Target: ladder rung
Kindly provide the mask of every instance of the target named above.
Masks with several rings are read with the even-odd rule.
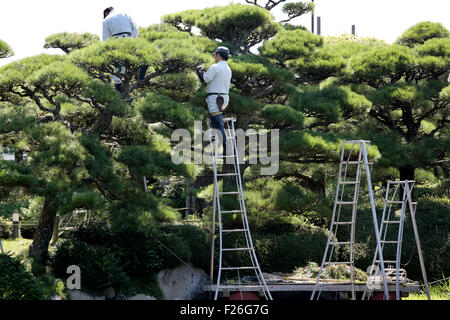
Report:
[[[388,260],[384,260],[385,265],[387,263],[391,263],[392,264],[396,263],[396,261]],[[380,261],[378,260],[376,260],[374,261],[380,263]]]
[[[229,251],[227,252],[234,251],[249,251],[252,249],[250,248],[223,248],[222,251]]]
[[[235,119],[233,118],[223,118],[223,122],[226,122],[233,121],[234,123]]]
[[[344,222],[333,222],[333,224],[338,225],[350,225],[354,223],[350,221],[346,221]]]
[[[350,262],[326,262],[327,265],[334,265],[332,264],[339,265],[347,265],[352,263]]]
[[[342,164],[361,164],[364,162],[362,161],[342,161]]]
[[[241,194],[237,191],[233,191],[235,192],[219,192],[219,194],[227,195],[230,194]]]
[[[237,156],[235,155],[224,155],[226,156],[222,155],[219,155],[216,157],[221,158],[234,158]]]
[[[391,204],[402,204],[405,202],[403,201],[397,201],[387,200],[386,203]]]
[[[338,201],[335,203],[342,205],[348,205],[353,204],[351,205],[358,203],[355,201]]]
[[[358,181],[340,181],[340,184],[357,184],[360,182]]]
[[[224,270],[248,270],[257,269],[257,267],[224,267],[220,269]]]
[[[222,211],[220,212],[222,213],[242,213],[242,210],[224,210]]]
[[[399,220],[387,221],[386,220],[382,222],[385,224],[400,224],[400,221]]]
[[[238,174],[236,173],[226,173],[224,174],[217,174],[218,177],[233,176],[238,176]]]
[[[249,230],[247,229],[226,229],[221,231],[224,233],[224,232],[226,233],[241,232],[246,232]]]
[[[399,242],[397,241],[387,241],[384,240],[380,241],[381,243],[390,244],[396,244]]]
[[[339,242],[330,242],[330,244],[335,245],[349,245],[353,243],[351,242],[341,242],[337,241]]]

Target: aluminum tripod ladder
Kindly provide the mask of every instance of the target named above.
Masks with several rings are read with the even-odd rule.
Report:
[[[235,119],[231,118],[224,119],[224,125],[226,137],[222,137],[227,140],[227,155],[220,155],[218,152],[219,142],[223,139],[219,139],[218,131],[212,128],[211,120],[209,117],[207,120],[211,151],[211,155],[214,173],[214,185],[212,233],[211,274],[211,281],[213,276],[214,256],[214,243],[215,221],[216,211],[217,211],[219,222],[219,266],[214,300],[217,300],[220,289],[224,288],[221,284],[222,272],[237,272],[239,283],[238,290],[241,286],[240,281],[241,276],[240,272],[244,270],[252,270],[255,272],[259,288],[267,300],[272,300],[272,297],[259,265],[256,255],[249,227],[245,205],[239,161],[239,157],[234,125]],[[225,266],[226,258],[226,253],[240,251],[248,252],[250,262],[249,266]],[[222,216],[228,214],[240,214],[242,219],[242,229],[224,229],[222,225]],[[223,248],[223,237],[236,233],[243,234],[245,238],[245,243],[242,247],[232,248]],[[218,178],[235,177],[237,190],[231,191],[220,191]],[[235,210],[222,210],[221,205],[221,200],[222,196],[230,197],[231,196],[237,197],[239,205]],[[228,164],[232,161],[234,170],[230,173],[218,173],[217,166],[218,159],[223,159]]]
[[[329,277],[330,267],[338,265],[345,265],[350,267],[350,282],[351,286],[352,300],[356,300],[355,285],[354,254],[356,215],[362,171],[364,166],[367,181],[372,214],[377,246],[377,250],[380,254],[380,261],[384,261],[381,250],[380,236],[374,200],[368,157],[368,151],[371,141],[357,140],[351,141],[343,141],[336,189],[335,198],[328,238],[322,262],[310,300],[319,299],[321,292]],[[350,252],[349,261],[333,261],[333,254],[338,246],[348,246]],[[338,226],[348,227],[350,234],[348,241],[337,241]],[[384,271],[384,264],[381,264],[383,278],[384,290],[386,299],[389,299],[386,279]],[[351,220],[342,216],[343,215],[343,208],[351,208]],[[345,193],[345,186],[350,187],[350,192]],[[324,278],[321,276],[325,270]],[[349,179],[349,175],[354,176]]]
[[[404,224],[408,207],[410,212],[413,226],[420,264],[427,296],[430,299],[427,277],[420,244],[415,217],[416,206],[417,202],[412,202],[412,198],[411,194],[414,187],[415,182],[406,180],[404,181],[393,181],[389,180],[387,184],[384,205],[380,228],[380,233],[382,238],[381,242],[383,252],[385,246],[394,246],[395,250],[395,260],[384,260],[385,271],[393,273],[391,277],[395,277],[396,300],[400,300],[400,282],[406,281],[406,274],[400,267],[403,237],[404,228]],[[369,272],[375,284],[364,291],[363,299],[367,299],[371,296],[372,292],[371,288],[377,284],[379,278],[380,262],[376,251]],[[391,225],[397,232],[397,239],[387,239],[388,231]],[[400,216],[398,217],[396,212],[400,211]],[[397,207],[400,206],[400,210],[396,211]]]

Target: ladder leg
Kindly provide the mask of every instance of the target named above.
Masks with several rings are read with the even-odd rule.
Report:
[[[210,279],[211,283],[213,282],[214,270],[214,263],[215,243],[215,227],[216,207],[216,203],[217,191],[214,183],[213,192],[213,206],[212,217],[211,238],[211,244],[210,269]]]
[[[331,239],[333,235],[334,224],[337,208],[337,206],[340,188],[340,181],[342,173],[342,166],[344,157],[345,149],[345,141],[342,148],[340,157],[340,161],[338,175],[338,182],[336,188],[335,199],[333,209],[327,242],[323,257],[316,281],[311,295],[310,300],[314,300],[317,289],[319,285],[320,280],[324,267],[326,259],[327,261],[328,252],[330,245]],[[317,297],[319,300],[320,293]]]
[[[418,252],[419,260],[420,264],[426,292],[428,300],[431,300],[429,289],[427,276],[423,258],[422,252],[419,235],[416,222],[415,215],[415,210],[414,206],[412,202],[411,191],[409,185],[407,180],[405,185],[407,189],[407,195],[409,207],[411,213],[411,217],[415,236],[416,244]]]
[[[366,176],[368,185],[372,214],[374,227],[377,245],[377,251],[378,249],[381,270],[383,282],[385,297],[386,300],[389,300],[388,288],[387,284],[385,271],[382,251],[381,247],[381,243],[379,230],[374,199],[372,186],[371,179],[370,171],[368,163],[368,159],[366,147],[365,143],[363,143],[364,153],[364,157]]]

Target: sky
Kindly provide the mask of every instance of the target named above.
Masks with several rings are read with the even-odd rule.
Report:
[[[218,5],[222,6],[231,3],[245,3],[245,0],[230,1],[226,0],[166,0],[162,1],[112,0],[80,0],[74,1],[62,0],[0,0],[0,39],[7,42],[15,52],[15,57],[0,60],[0,66],[18,59],[42,53],[61,53],[56,49],[44,49],[43,45],[46,37],[52,34],[62,32],[88,32],[101,35],[104,8],[111,6],[130,15],[138,25],[143,27],[159,22],[162,15],[189,9],[199,9]],[[375,37],[392,43],[409,27],[421,21],[441,22],[450,31],[450,0],[315,0],[316,9],[314,14],[321,17],[322,35],[338,35],[351,33],[351,25],[356,25],[356,35],[362,37]],[[303,25],[310,29],[311,25],[311,14],[292,20],[292,24]],[[272,11],[277,21],[284,19],[280,6]],[[259,0],[261,4],[267,0]]]

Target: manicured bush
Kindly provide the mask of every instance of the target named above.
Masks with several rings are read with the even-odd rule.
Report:
[[[279,272],[288,273],[299,267],[303,267],[311,261],[321,261],[327,238],[327,234],[325,230],[316,227],[311,227],[311,229],[293,233],[289,233],[278,235],[270,234],[262,235],[254,234],[256,253],[259,261],[264,272]]]
[[[26,271],[26,269],[19,258],[16,258],[10,255],[4,254],[0,254],[0,300],[32,300],[43,299],[43,292],[39,285],[38,281],[34,278],[32,274]]]
[[[187,261],[197,267],[201,268],[206,271],[209,270],[210,260],[210,238],[208,233],[197,227],[189,225],[172,225],[170,226],[166,226],[162,228],[163,232],[174,235],[184,243],[189,249],[190,253],[190,257]]]
[[[161,268],[161,260],[157,252],[159,245],[153,240],[149,234],[132,230],[115,232],[103,227],[81,228],[75,232],[64,242],[58,248],[52,263],[56,275],[64,278],[67,277],[66,270],[69,265],[78,265],[81,269],[82,287],[92,292],[99,292],[108,287],[113,287],[124,291],[132,290],[131,286],[141,283],[146,285],[154,280],[154,276]]]
[[[36,231],[37,225],[21,224],[20,225],[20,234],[22,238],[29,239],[33,239]]]
[[[10,221],[2,220],[0,218],[0,238],[3,239],[7,239],[11,238],[12,234],[12,227]]]
[[[441,280],[443,275],[448,276],[450,273],[450,245],[448,236],[450,231],[450,221],[449,217],[450,209],[450,199],[446,196],[441,197],[426,195],[417,198],[416,221],[422,248],[428,279]],[[358,209],[356,227],[356,241],[355,266],[365,271],[371,265],[375,248],[375,239],[372,215],[369,208]],[[415,280],[420,280],[422,279],[411,219],[411,217],[408,210],[405,222],[402,248],[401,267],[406,270],[409,278]],[[395,260],[395,245],[385,245],[384,254],[385,260]],[[398,228],[391,225],[388,229],[386,240],[397,240]],[[343,228],[337,237],[342,241],[348,240],[348,231]],[[338,254],[340,259],[344,260],[348,259],[349,250],[339,250]],[[377,206],[377,211],[379,219],[381,219],[382,207]]]
[[[126,287],[127,283],[129,279],[121,265],[119,259],[108,249],[100,245],[88,244],[82,241],[74,239],[70,239],[61,244],[53,260],[52,266],[53,266],[56,277],[67,278],[68,274],[66,272],[68,267],[72,265],[76,265],[80,267],[81,275],[81,283],[82,289],[91,292],[100,293],[105,289],[109,287],[120,288]]]

